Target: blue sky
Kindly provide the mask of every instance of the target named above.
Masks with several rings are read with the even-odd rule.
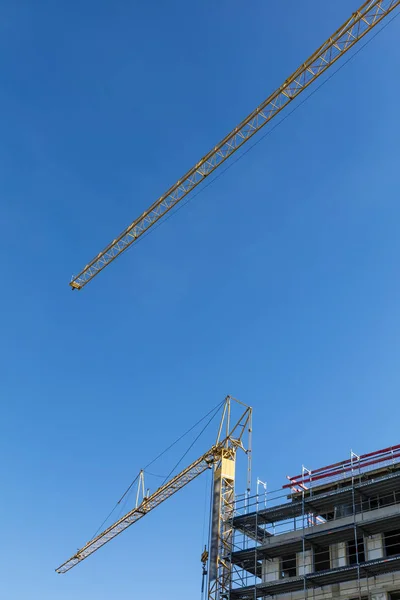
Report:
[[[400,291],[398,272],[400,204],[398,178],[399,19],[394,21],[329,82],[222,177],[77,294],[69,291],[68,280],[272,91],[358,7],[344,0],[273,3],[265,0],[193,3],[83,1],[79,3],[5,0],[0,5],[1,112],[0,161],[2,272],[0,360],[2,364],[0,437],[2,494],[1,597],[7,600],[82,600],[147,595],[179,598],[200,597],[202,535],[207,478],[199,480],[69,574],[57,577],[55,569],[92,535],[139,469],[228,393],[254,406],[254,473],[275,488],[285,483],[285,475],[348,457],[350,448],[360,453],[400,442],[398,430]],[[162,475],[184,451],[184,443],[153,471]],[[204,451],[214,435],[211,429],[193,449],[190,459]]]

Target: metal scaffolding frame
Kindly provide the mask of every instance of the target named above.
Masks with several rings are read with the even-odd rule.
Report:
[[[325,586],[346,583],[346,596],[364,598],[369,594],[371,580],[384,573],[398,573],[400,591],[400,445],[359,456],[352,451],[348,460],[311,471],[303,467],[301,475],[288,478],[290,482],[277,491],[264,494],[261,501],[258,494],[245,500],[237,496],[232,524],[234,532],[233,551],[229,559],[232,564],[231,600],[254,600],[258,598],[298,592],[297,596],[316,600],[323,595]],[[283,563],[279,565],[280,572],[275,580],[267,581],[263,577],[263,565],[279,557],[284,557],[289,553],[296,558],[282,578]],[[365,537],[381,533],[387,557],[372,557],[364,544]],[[344,554],[337,554],[333,560],[330,547],[343,541]]]

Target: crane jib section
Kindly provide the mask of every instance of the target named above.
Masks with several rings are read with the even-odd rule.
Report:
[[[155,508],[213,465],[218,455],[219,446],[216,446],[194,462],[187,468],[158,489],[151,495],[143,500],[140,505],[130,511],[120,519],[89,542],[83,547],[77,551],[75,555],[56,569],[56,573],[65,573],[122,532],[145,515]]]
[[[235,152],[241,147],[303,91],[307,88],[365,35],[400,4],[400,0],[368,0],[304,63],[272,94],[230,133],[141,215],[88,264],[70,283],[72,289],[81,289],[109,264],[128,248],[152,226],[185,197]]]

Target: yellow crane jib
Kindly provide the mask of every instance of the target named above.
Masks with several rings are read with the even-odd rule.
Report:
[[[77,276],[73,276],[70,285],[72,289],[81,289],[128,248],[212,173],[223,163],[287,106],[291,101],[297,97],[370,31],[396,8],[400,5],[400,0],[368,0],[319,48],[274,92],[172,186],[88,264]]]
[[[205,547],[201,559],[203,566],[203,584],[207,572],[206,565],[209,560],[210,572],[208,594],[209,600],[217,600],[229,590],[231,568],[225,558],[232,549],[232,524],[236,453],[239,448],[248,455],[248,482],[250,477],[251,433],[252,408],[229,396],[224,401],[221,419],[215,444],[204,454],[150,495],[146,496],[139,502],[139,490],[136,499],[136,506],[126,514],[91,540],[55,570],[59,574],[65,573],[92,554],[173,495],[208,469],[212,468],[214,477],[212,512],[212,534],[209,542],[210,558]],[[240,414],[238,420],[232,419],[232,407],[233,403]],[[140,471],[138,489],[144,490],[143,471]],[[248,435],[247,448],[242,442],[247,431]]]

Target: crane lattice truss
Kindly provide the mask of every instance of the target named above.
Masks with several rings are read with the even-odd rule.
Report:
[[[231,585],[231,554],[233,546],[233,525],[235,477],[235,448],[224,448],[218,466],[214,472],[214,482],[213,505],[212,524],[210,544],[210,556],[209,575],[208,596],[209,600],[228,599]]]
[[[217,483],[219,492],[214,495],[213,501],[214,537],[210,544],[210,574],[209,596],[210,600],[217,600],[220,596],[221,589],[226,590],[230,579],[230,566],[226,562],[226,556],[231,550],[232,537],[231,518],[233,507],[229,509],[227,504],[233,502],[236,450],[241,449],[250,456],[251,424],[252,409],[239,401],[228,396],[225,401],[216,443],[204,454],[149,496],[143,498],[140,503],[112,525],[102,532],[80,549],[69,559],[55,570],[59,573],[65,573],[110,541],[188,484],[209,468],[214,469],[214,479]],[[232,401],[241,406],[243,411],[238,420],[231,427],[231,407]],[[249,443],[247,449],[242,445],[245,431],[249,431]],[[138,487],[144,489],[143,474],[141,470]]]
[[[77,275],[72,278],[70,284],[73,289],[81,289],[101,271],[127,249],[232,155],[306,89],[332,65],[354,46],[362,38],[396,8],[400,5],[400,0],[368,0],[315,52],[272,94],[232,131],[159,198],[141,215],[136,219]]]
[[[147,498],[145,497],[139,505],[130,511],[120,519],[82,547],[75,555],[55,570],[59,573],[65,573],[78,563],[92,554],[101,547],[121,533],[189,483],[209,468],[213,466],[217,449],[213,447],[201,457],[195,461],[183,471],[163,486],[156,490],[156,492]]]

